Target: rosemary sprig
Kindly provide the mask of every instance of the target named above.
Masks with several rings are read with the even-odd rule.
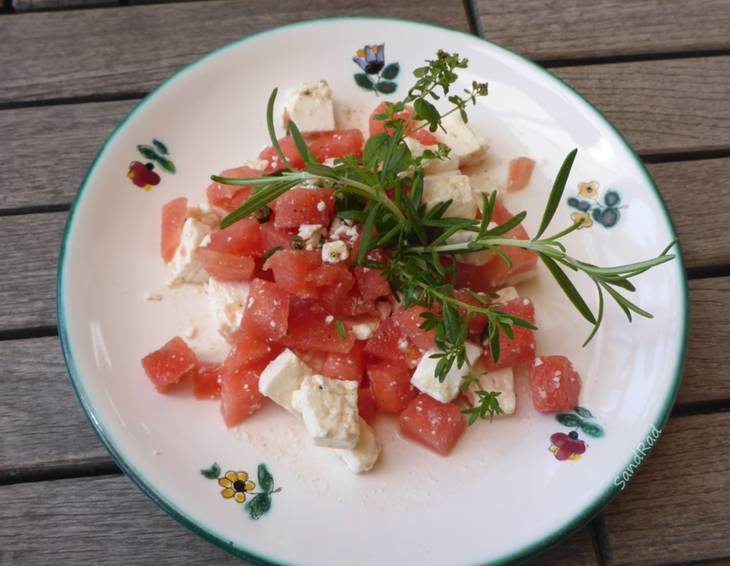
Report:
[[[490,228],[497,194],[482,195],[482,220],[445,217],[451,201],[437,203],[429,208],[422,202],[424,169],[427,160],[448,158],[448,147],[441,145],[414,158],[405,139],[423,127],[431,131],[444,130],[443,118],[457,111],[466,123],[468,119],[467,108],[488,92],[487,84],[475,82],[461,94],[451,93],[459,71],[468,67],[468,60],[439,50],[436,57],[414,71],[416,81],[402,101],[385,104],[385,111],[376,117],[384,122],[385,132],[368,138],[361,157],[347,156],[337,159],[332,167],[318,163],[307,147],[306,139],[291,120],[287,129],[305,163],[301,171],[292,167],[276,137],[273,112],[277,91],[273,91],[267,104],[266,121],[271,142],[284,169],[258,178],[233,179],[213,176],[213,180],[228,185],[248,185],[253,187],[253,196],[221,222],[222,227],[252,215],[292,188],[307,182],[335,189],[338,217],[361,222],[363,232],[356,264],[381,270],[405,307],[416,304],[427,308],[421,328],[434,330],[439,351],[435,377],[442,381],[455,363],[459,368],[465,364],[469,320],[476,316],[485,317],[487,322],[481,341],[489,349],[493,359],[498,360],[501,334],[512,338],[514,325],[535,329],[530,322],[500,310],[487,296],[467,290],[459,290],[477,300],[475,305],[462,300],[455,290],[456,264],[454,255],[491,251],[512,267],[506,248],[517,247],[535,252],[578,311],[593,327],[585,343],[592,339],[603,320],[606,296],[611,297],[631,322],[632,314],[647,317],[652,315],[627,298],[626,293],[636,291],[631,279],[674,258],[669,252],[674,241],[655,258],[623,266],[601,267],[581,261],[569,255],[561,240],[579,227],[578,223],[545,237],[562,197],[577,151],[573,150],[568,154],[556,176],[538,231],[533,239],[521,240],[505,237],[508,232],[523,222],[527,213],[521,212],[503,224]],[[599,306],[595,314],[566,273],[566,269],[584,274],[595,284]],[[477,391],[481,401],[469,414],[472,421],[498,412],[497,393]],[[461,231],[474,232],[474,239],[465,243],[450,243],[449,238]],[[369,259],[369,252],[379,248],[387,251],[389,262],[381,263]],[[441,113],[433,101],[448,100],[448,107]],[[401,118],[407,104],[412,106],[411,120]]]

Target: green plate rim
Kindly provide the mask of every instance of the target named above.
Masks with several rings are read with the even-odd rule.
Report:
[[[210,52],[179,70],[159,85],[135,106],[119,124],[103,144],[86,173],[72,204],[63,233],[57,273],[57,316],[62,352],[72,386],[88,420],[100,440],[124,474],[155,504],[183,525],[206,540],[235,555],[257,564],[278,565],[282,563],[236,545],[203,527],[175,507],[174,503],[159,495],[140,472],[127,461],[95,414],[94,409],[84,390],[75,362],[66,324],[64,281],[66,251],[77,207],[103,155],[127,123],[160,92],[195,67],[233,47],[264,35],[281,32],[286,29],[347,20],[380,22],[385,21],[442,30],[480,42],[484,42],[521,60],[567,88],[583,101],[618,135],[657,195],[672,235],[677,238],[676,230],[665,201],[645,166],[621,132],[589,101],[567,83],[544,68],[515,52],[476,35],[436,24],[391,17],[361,16],[337,16],[290,23],[258,32],[227,44]],[[504,564],[526,559],[547,549],[587,522],[622,490],[614,483],[573,518],[540,539],[518,550],[483,564]],[[656,421],[651,425],[662,431],[669,417],[679,389],[686,356],[689,313],[689,297],[685,266],[681,247],[677,239],[676,255],[681,267],[683,288],[683,329],[682,344],[676,364],[673,389],[668,395]],[[636,464],[634,454],[622,469],[635,471],[642,464]],[[650,453],[653,446],[644,452],[644,457]]]

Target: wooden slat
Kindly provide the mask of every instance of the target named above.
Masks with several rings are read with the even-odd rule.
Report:
[[[728,312],[730,312],[730,277],[716,278],[690,281],[690,323],[687,356],[682,385],[677,399],[678,403],[698,402],[730,399],[730,379],[728,379],[728,368],[730,364],[730,327],[727,321]]]
[[[526,562],[526,565],[533,566],[552,566],[556,565],[565,566],[581,566],[598,565],[598,562],[591,535],[589,526],[584,526],[564,540],[560,542],[536,557]]]
[[[645,0],[633,1],[599,0],[588,3],[582,0],[547,1],[543,0],[478,0],[478,9],[485,37],[537,60],[560,60],[590,57],[608,57],[730,49],[730,0],[719,0],[688,1],[684,0]]]
[[[573,86],[604,113],[620,130],[637,151],[647,154],[660,154],[677,152],[726,149],[730,147],[730,73],[730,57],[709,57],[705,58],[652,61],[558,68],[552,71]]]
[[[77,9],[82,8],[90,8],[107,6],[119,6],[119,0],[12,0],[13,7],[17,13],[40,10],[68,9],[73,8]]]
[[[110,564],[174,566],[240,565],[245,564],[185,529],[147,500],[124,476],[114,476],[22,484],[0,487],[0,561],[5,566],[63,565],[90,564],[99,565]],[[538,566],[545,564],[586,565],[595,564],[587,531],[584,529],[530,565]]]
[[[71,389],[61,354],[58,337],[4,341],[0,342],[0,404],[0,479],[21,475],[31,469],[37,470],[72,464],[79,465],[86,463],[110,462],[110,457],[99,441],[83,414],[80,405]]]
[[[138,101],[119,101],[114,102],[49,106],[0,111],[0,132],[3,132],[2,148],[5,164],[0,181],[0,209],[67,204],[72,200],[94,156],[114,128]]]
[[[205,541],[181,526],[154,505],[123,476],[110,476],[12,485],[0,487],[0,559],[3,566],[64,565],[91,564],[96,565],[147,565],[151,564],[176,566],[182,564],[196,566],[246,564]]]
[[[0,229],[4,235],[6,252],[0,256],[0,267],[6,275],[5,284],[0,289],[0,330],[30,326],[40,326],[54,323],[55,262],[59,248],[59,239],[65,220],[65,213],[0,217]],[[730,159],[652,165],[650,169],[668,201],[683,244],[687,266],[692,267],[730,263],[730,249],[727,245],[727,215],[724,208],[717,208],[718,197],[727,199],[730,192]],[[0,180],[0,194],[5,196],[4,204],[19,206],[65,202],[76,189],[77,178],[65,176],[56,184],[54,169],[47,167],[29,170],[25,185],[19,182],[24,172],[10,165]],[[77,171],[83,168],[82,157],[69,155],[69,162],[59,167]],[[36,189],[45,196],[37,200],[32,198]],[[57,155],[64,149],[51,149],[50,138],[47,147]],[[27,238],[31,232],[35,238]]]
[[[284,0],[276,2],[222,0],[216,1],[137,6],[100,10],[30,13],[0,20],[0,35],[3,39],[3,59],[0,65],[0,102],[149,91],[170,74],[213,49],[261,30],[303,19],[301,0]],[[310,0],[306,5],[306,19],[342,15],[376,15],[428,21],[463,30],[469,30],[462,0],[424,0],[418,3],[377,0],[365,3],[357,0]]]
[[[32,468],[43,468],[89,463],[110,463],[109,459],[85,419],[67,380],[59,346],[56,338],[31,339],[0,341],[0,448],[0,476],[21,473]],[[730,277],[691,281],[692,318],[686,367],[678,402],[697,402],[730,399],[730,382],[725,368],[730,367],[730,350],[726,346],[730,341],[730,331],[726,322],[726,315],[730,301]]]
[[[665,429],[656,447],[630,484],[604,512],[609,544],[609,552],[612,564],[664,564],[716,559],[730,556],[730,445],[727,441],[727,433],[730,428],[730,412],[674,418]]]
[[[49,213],[0,217],[0,232],[3,238],[3,251],[0,255],[0,273],[4,274],[0,288],[0,331],[19,328],[51,325],[55,324],[55,284],[57,257],[60,249],[60,240],[67,213]]]
[[[726,211],[719,203],[730,203],[730,158],[719,159],[677,162],[673,163],[651,164],[648,168],[668,206],[679,236],[687,264],[691,267],[717,265],[730,265],[730,249],[727,226],[730,221],[730,211]]]

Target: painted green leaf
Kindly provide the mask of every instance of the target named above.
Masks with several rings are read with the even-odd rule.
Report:
[[[580,406],[576,406],[574,410],[578,415],[584,418],[593,418],[593,416],[591,412],[586,408]]]
[[[354,73],[354,79],[357,85],[367,90],[374,90],[375,86],[370,78],[364,73]]]
[[[273,477],[268,470],[265,464],[261,463],[263,464],[259,464],[257,473],[259,486],[261,489],[267,492],[272,491],[274,483]]]
[[[156,139],[153,139],[153,144],[156,149],[162,154],[165,155],[169,154],[169,151],[166,145],[162,142]]]
[[[176,173],[176,168],[173,162],[165,157],[159,155],[153,147],[146,145],[138,145],[137,148],[140,153],[146,158],[158,163],[162,168],[171,173]]]
[[[595,438],[599,438],[604,435],[604,431],[600,425],[590,422],[586,421],[582,421],[579,426],[582,431],[586,434],[590,436]]]
[[[213,463],[210,468],[200,470],[201,475],[208,479],[217,479],[220,475],[221,471],[220,467],[217,463]]]
[[[381,76],[385,79],[391,80],[396,78],[398,76],[400,69],[398,63],[391,63],[384,68],[381,73]]]
[[[397,85],[396,83],[389,81],[380,81],[374,86],[378,91],[384,94],[390,94],[396,91]]]
[[[271,496],[267,493],[258,493],[255,497],[245,504],[245,508],[252,520],[257,520],[271,509]]]
[[[580,426],[584,422],[578,416],[571,414],[561,413],[556,416],[556,420],[561,424],[568,427],[576,427]]]

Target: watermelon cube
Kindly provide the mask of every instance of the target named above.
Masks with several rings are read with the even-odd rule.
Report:
[[[537,410],[544,413],[567,411],[571,410],[578,405],[578,399],[581,387],[581,379],[569,360],[563,356],[542,356],[534,359],[529,369],[529,379],[533,403]]]
[[[425,394],[421,394],[412,400],[401,414],[399,420],[399,427],[402,435],[415,441],[442,455],[447,456],[466,429],[466,422],[459,407],[453,403],[442,403]]]
[[[158,392],[163,393],[179,382],[194,369],[197,363],[197,357],[181,337],[174,337],[159,349],[145,356],[141,361],[143,367],[148,377],[152,382]]]

